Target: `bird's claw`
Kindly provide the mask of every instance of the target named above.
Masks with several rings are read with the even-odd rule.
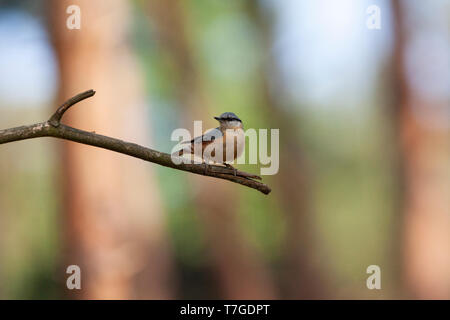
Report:
[[[237,176],[237,169],[232,166],[232,165],[225,163],[226,167],[227,167],[233,170],[233,175],[236,176]]]

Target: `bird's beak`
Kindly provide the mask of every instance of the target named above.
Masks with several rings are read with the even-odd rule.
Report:
[[[215,117],[213,118],[219,121],[222,119],[219,117]]]

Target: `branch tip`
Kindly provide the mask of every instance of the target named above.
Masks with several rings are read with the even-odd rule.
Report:
[[[92,89],[86,91],[76,95],[69,99],[60,106],[48,121],[51,125],[55,127],[59,126],[61,119],[64,114],[70,107],[79,102],[95,95],[96,92]]]

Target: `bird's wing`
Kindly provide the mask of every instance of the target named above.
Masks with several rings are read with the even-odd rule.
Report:
[[[202,136],[196,137],[193,139],[189,141],[182,142],[181,144],[185,144],[189,143],[193,144],[200,143],[204,144],[208,144],[212,142],[217,138],[221,137],[223,135],[219,128],[215,128],[205,132]]]

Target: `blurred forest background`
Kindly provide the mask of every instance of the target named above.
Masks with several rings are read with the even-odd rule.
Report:
[[[450,102],[450,0],[418,1],[345,0],[341,1],[251,0],[151,1],[89,0],[0,1],[0,129],[43,121],[66,99],[92,87],[98,94],[73,108],[63,120],[69,125],[145,145],[168,153],[176,143],[169,140],[172,130],[181,127],[192,129],[194,120],[203,120],[208,127],[217,125],[212,117],[228,110],[237,113],[246,128],[280,128],[280,169],[278,175],[262,177],[274,190],[267,196],[236,184],[177,171],[104,150],[47,138],[0,145],[0,298],[96,298],[128,298],[335,299],[450,298]],[[82,267],[82,290],[66,290],[66,268],[73,263]],[[68,30],[66,8],[73,3],[81,7],[81,30]],[[368,265],[381,267],[381,290],[368,290],[366,284]],[[381,10],[381,29],[367,29],[368,7],[375,3]],[[238,165],[240,169],[258,174],[258,165]]]

